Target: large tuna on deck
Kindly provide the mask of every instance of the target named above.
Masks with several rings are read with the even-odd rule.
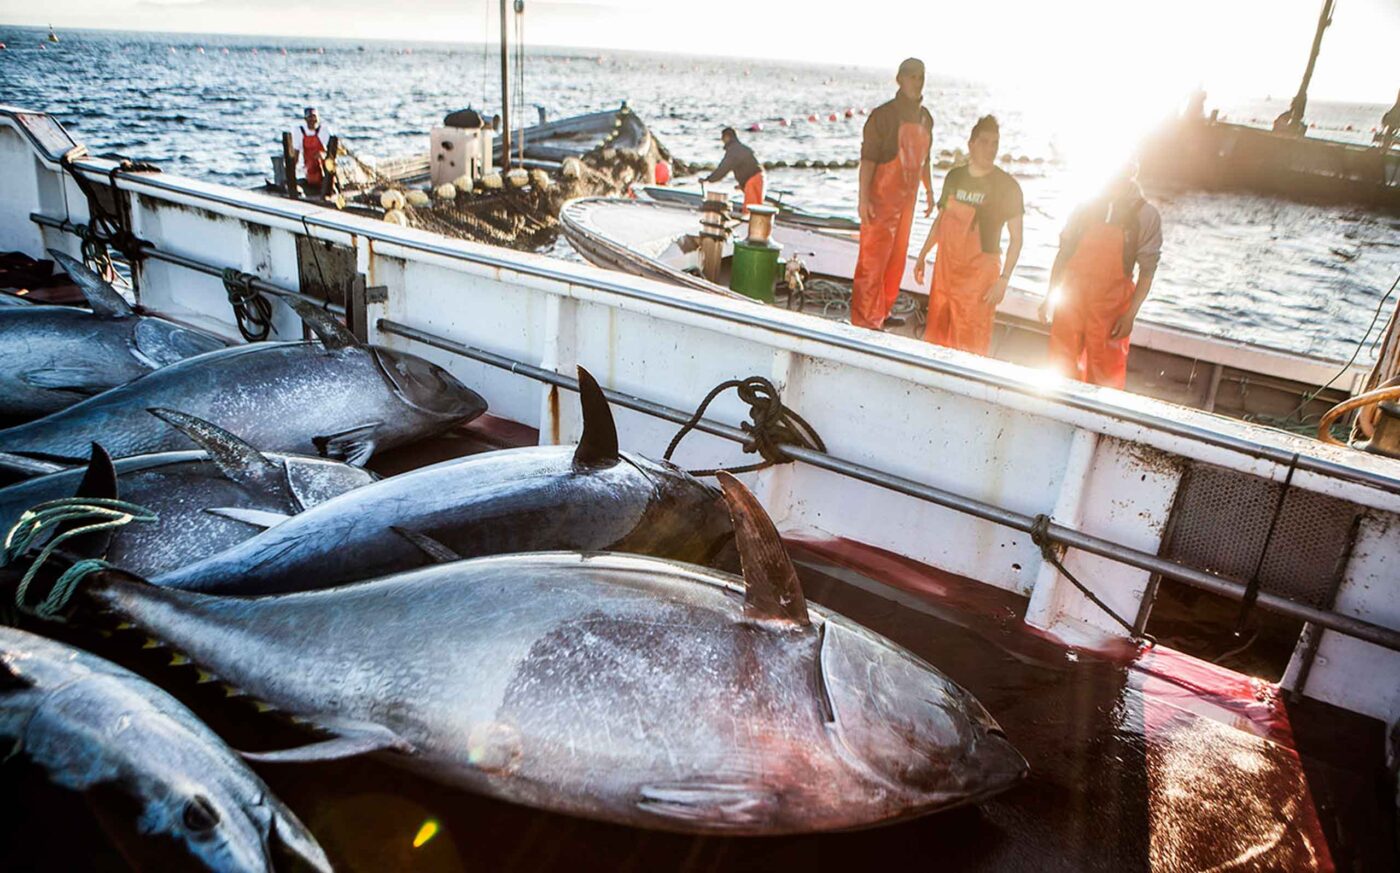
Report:
[[[256,527],[205,510],[215,507],[293,514],[376,480],[374,473],[342,462],[308,456],[258,452],[231,434],[202,421],[167,409],[151,411],[202,447],[203,451],[167,452],[112,461],[99,446],[94,446],[92,462],[86,470],[76,469],[43,475],[0,489],[0,533],[9,530],[26,510],[48,501],[77,496],[124,499],[153,511],[158,521],[124,526],[88,557],[102,557],[136,574],[151,575],[180,567],[239,544],[260,531]]]
[[[0,307],[0,409],[0,424],[13,425],[43,417],[110,389],[128,383],[160,367],[226,346],[219,338],[154,317],[138,315],[114,288],[78,261],[60,252],[51,252],[86,296],[91,310],[57,305],[20,305]]]
[[[608,402],[591,374],[579,367],[580,397],[584,415],[584,432],[579,445],[509,449],[443,463],[386,479],[283,520],[262,512],[214,510],[232,517],[272,525],[268,530],[210,558],[155,578],[155,584],[214,593],[243,594],[306,590],[382,576],[439,561],[499,554],[558,550],[627,552],[703,564],[716,560],[732,538],[732,527],[719,492],[671,464],[620,451]]]
[[[238,756],[178,701],[138,676],[91,654],[12,628],[0,627],[0,732],[10,768],[26,763],[40,769],[54,786],[85,796],[125,855],[139,870],[203,870],[233,873],[280,870],[330,871],[329,861],[310,833]],[[11,797],[11,803],[26,803],[29,798]]]
[[[737,481],[722,474],[744,570],[743,580],[675,562],[613,554],[541,553],[460,561],[342,588],[254,598],[221,597],[160,588],[107,571],[82,582],[83,611],[109,611],[245,693],[337,736],[303,748],[253,757],[271,761],[315,760],[375,750],[422,775],[517,803],[635,826],[700,833],[775,834],[866,827],[983,799],[1011,786],[1025,774],[1027,765],[974,698],[908,651],[836,614],[806,606],[798,579],[769,518]]]
[[[153,407],[172,409],[204,419],[239,436],[259,450],[318,455],[362,465],[376,451],[418,439],[472,419],[486,411],[486,402],[440,367],[411,354],[361,345],[340,325],[319,310],[294,302],[294,307],[320,337],[322,342],[255,343],[211,352],[164,367],[136,381],[30,423],[0,431],[0,452],[69,461],[86,459],[92,442],[100,442],[115,458],[184,448],[185,438],[146,412]]]

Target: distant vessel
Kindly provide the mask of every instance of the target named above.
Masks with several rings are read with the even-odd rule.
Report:
[[[1305,113],[1308,89],[1325,29],[1331,24],[1335,0],[1324,0],[1308,63],[1299,89],[1288,110],[1278,116],[1270,130],[1223,122],[1199,115],[1200,103],[1155,133],[1145,144],[1140,155],[1142,177],[1146,182],[1196,188],[1247,191],[1303,200],[1348,203],[1400,212],[1400,152],[1384,144],[1372,147],[1306,136]]]
[[[50,43],[59,43],[60,40],[53,28],[50,24],[49,32],[46,40]]]

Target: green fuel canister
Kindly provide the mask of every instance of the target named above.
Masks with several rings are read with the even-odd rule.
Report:
[[[775,207],[755,204],[749,207],[749,225],[747,237],[744,241],[734,241],[731,264],[730,289],[751,298],[772,304],[779,267],[780,245],[772,242],[770,238],[774,217],[777,211]]]

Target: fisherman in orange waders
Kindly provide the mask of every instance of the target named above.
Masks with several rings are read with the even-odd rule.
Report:
[[[1125,384],[1129,339],[1136,315],[1149,292],[1160,257],[1162,242],[1161,216],[1155,207],[1145,201],[1136,180],[1136,168],[1125,169],[1101,196],[1075,210],[1061,235],[1060,248],[1051,270],[1050,293],[1040,307],[1040,319],[1045,322],[1052,299],[1056,298],[1050,336],[1050,361],[1062,374],[1085,382],[1122,389]],[[1134,263],[1137,267],[1137,279],[1133,278]]]
[[[926,272],[926,259],[933,246],[938,247],[930,290],[925,339],[929,342],[981,355],[989,354],[996,308],[1005,294],[1023,246],[1023,197],[1019,182],[995,165],[999,142],[999,125],[994,116],[988,115],[976,121],[969,138],[969,162],[947,172],[938,204],[939,212],[915,263],[915,279],[922,285]],[[1002,228],[1009,228],[1009,242],[1004,266],[1001,257]]]
[[[324,171],[324,162],[328,156],[330,134],[328,128],[320,122],[317,111],[314,107],[306,107],[304,114],[304,121],[292,131],[293,147],[293,160],[302,163],[305,169],[305,191],[308,196],[324,197],[329,193],[328,178]]]
[[[920,181],[927,193],[926,217],[932,214],[934,201],[929,157],[933,126],[932,114],[921,105],[925,73],[923,61],[911,57],[900,64],[896,78],[899,90],[893,99],[872,110],[864,126],[859,173],[859,215],[861,224],[858,257],[852,283],[851,324],[876,330],[903,325],[903,318],[890,317],[907,265],[909,240]]]
[[[727,127],[720,133],[725,150],[724,157],[713,172],[703,180],[707,183],[717,182],[732,172],[738,185],[743,191],[744,214],[747,215],[748,207],[755,204],[762,204],[764,200],[765,177],[762,169],[751,148],[740,141],[733,127]]]

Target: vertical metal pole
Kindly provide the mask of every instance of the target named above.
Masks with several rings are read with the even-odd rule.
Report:
[[[1299,90],[1290,108],[1292,121],[1296,124],[1302,124],[1306,103],[1307,93],[1319,53],[1322,39],[1326,28],[1331,24],[1334,0],[1324,0],[1308,62]]]
[[[365,274],[357,273],[351,280],[347,290],[345,303],[347,326],[355,337],[362,343],[368,343],[367,284]]]
[[[509,19],[508,14],[510,0],[500,0],[500,45],[501,67],[501,108],[502,130],[502,171],[509,170],[512,164],[511,147],[510,82],[508,38]]]

